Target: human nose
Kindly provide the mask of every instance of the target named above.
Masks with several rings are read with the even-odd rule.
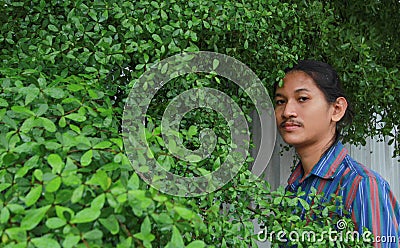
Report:
[[[290,101],[289,101],[284,105],[283,110],[281,113],[282,118],[287,118],[285,119],[293,118],[297,117],[297,113],[295,104]]]

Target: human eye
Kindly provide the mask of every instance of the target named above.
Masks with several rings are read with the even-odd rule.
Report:
[[[276,99],[275,102],[276,105],[281,105],[285,103],[286,102],[282,99]]]
[[[305,102],[309,100],[309,97],[303,96],[302,96],[298,98],[298,101],[301,102]]]

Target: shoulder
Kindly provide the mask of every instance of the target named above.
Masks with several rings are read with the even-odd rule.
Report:
[[[388,187],[388,184],[386,180],[380,175],[376,172],[370,169],[364,165],[354,160],[350,155],[346,155],[343,161],[344,166],[347,168],[348,172],[347,174],[353,178],[361,183],[371,182],[375,182],[379,184],[380,184],[380,186]]]
[[[348,155],[346,155],[342,162],[344,172],[341,179],[341,186],[346,199],[345,200],[346,209],[352,209],[354,203],[358,205],[364,202],[377,199],[383,197],[388,194],[390,194],[390,189],[389,185],[386,180],[382,178],[379,174],[354,160],[353,158]]]
[[[349,155],[344,161],[348,167],[348,169],[352,175],[352,181],[345,190],[347,194],[345,202],[346,209],[350,212],[352,218],[357,227],[359,232],[363,232],[363,227],[367,227],[375,236],[390,235],[397,232],[400,221],[400,206],[390,188],[389,184],[381,175],[361,164],[356,162]]]

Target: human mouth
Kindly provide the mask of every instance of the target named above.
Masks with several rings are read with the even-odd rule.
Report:
[[[302,127],[302,124],[298,122],[290,121],[284,121],[286,122],[282,122],[280,126],[281,128],[282,129],[286,131],[292,131],[296,130],[301,127]]]

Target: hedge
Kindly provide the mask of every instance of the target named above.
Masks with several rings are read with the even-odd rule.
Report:
[[[178,0],[160,1],[84,1],[56,0],[10,1],[1,1],[0,63],[0,223],[1,247],[239,247],[256,246],[257,237],[252,220],[257,220],[271,230],[323,232],[343,218],[334,215],[335,203],[309,205],[296,196],[287,194],[283,189],[271,190],[267,182],[253,179],[247,167],[253,161],[250,157],[235,177],[222,188],[209,194],[190,198],[180,197],[164,194],[147,185],[133,169],[125,153],[121,130],[121,122],[125,102],[132,87],[146,70],[159,61],[182,52],[211,51],[229,55],[248,65],[258,76],[269,91],[274,81],[282,79],[283,69],[299,59],[311,57],[328,60],[341,71],[352,98],[358,102],[355,106],[360,115],[345,137],[355,143],[363,143],[367,129],[369,133],[390,134],[390,130],[398,125],[398,112],[384,112],[398,100],[398,96],[392,92],[399,87],[399,77],[393,63],[381,64],[374,60],[376,46],[362,38],[366,35],[358,33],[344,13],[339,15],[340,6],[333,1],[329,4],[316,1],[295,1],[290,4],[275,0],[239,2],[225,1],[182,1]],[[147,119],[147,138],[154,154],[166,169],[180,175],[197,176],[204,167],[207,171],[217,170],[229,150],[229,129],[221,114],[210,110],[193,111],[183,118],[179,132],[188,148],[193,149],[199,147],[199,131],[204,128],[212,128],[219,137],[214,151],[208,160],[191,165],[170,156],[161,139],[160,129],[162,114],[169,101],[187,89],[209,87],[222,90],[236,101],[251,122],[250,114],[254,106],[245,92],[227,80],[201,73],[192,73],[172,81],[160,89],[149,108]],[[317,221],[310,223],[293,214],[301,204],[317,216]],[[384,129],[378,129],[364,122],[366,116],[373,120],[372,112],[383,113]],[[364,245],[362,241],[334,242],[324,239],[315,247]],[[312,244],[308,240],[297,242],[300,247],[307,247]],[[352,230],[351,220],[344,218],[348,223],[347,230]],[[372,91],[376,96],[366,105]],[[273,240],[274,246],[282,244],[279,240]],[[380,80],[393,83],[383,85]],[[396,133],[392,141],[398,140]]]

